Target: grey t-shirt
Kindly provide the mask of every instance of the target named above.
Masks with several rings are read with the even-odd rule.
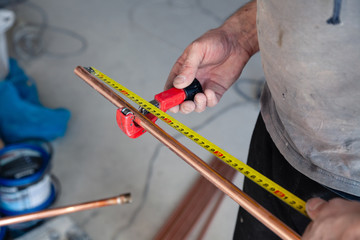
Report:
[[[360,196],[360,0],[344,0],[335,13],[340,15],[340,24],[331,24],[326,21],[334,15],[334,0],[258,0],[257,20],[260,49],[263,67],[267,83],[262,94],[262,107],[261,112],[270,135],[281,152],[291,165],[310,178],[329,187],[355,195]]]

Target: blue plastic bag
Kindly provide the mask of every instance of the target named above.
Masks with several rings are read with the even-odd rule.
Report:
[[[10,59],[10,72],[6,79],[0,82],[0,136],[5,143],[11,143],[30,138],[41,138],[49,141],[59,137],[64,136],[70,116],[70,112],[66,109],[50,109],[45,107],[40,103],[35,83],[27,76],[14,59]]]

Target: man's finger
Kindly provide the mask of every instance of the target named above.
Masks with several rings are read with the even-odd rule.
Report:
[[[185,114],[187,114],[193,112],[195,109],[195,103],[192,101],[187,101],[183,102],[180,106],[180,111]]]
[[[327,203],[328,202],[320,198],[313,198],[309,200],[308,200],[306,204],[306,209],[309,216],[312,220],[316,219],[318,216],[321,210],[326,206]]]
[[[212,107],[216,105],[219,101],[219,100],[216,95],[214,91],[210,89],[205,89],[204,93],[206,97],[207,101],[207,106]]]
[[[195,106],[196,106],[195,109],[196,112],[203,112],[206,108],[207,103],[206,98],[206,97],[203,93],[199,93],[197,94],[196,94],[194,98]]]
[[[177,106],[175,106],[169,109],[170,112],[175,113],[179,112],[180,108],[178,104]]]

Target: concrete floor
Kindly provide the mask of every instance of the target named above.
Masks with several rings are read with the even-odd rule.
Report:
[[[105,208],[70,215],[94,239],[112,239],[123,240],[128,239],[147,240],[153,237],[189,188],[198,175],[193,169],[167,149],[163,147],[149,133],[136,140],[127,138],[116,125],[114,106],[74,75],[73,70],[76,66],[94,66],[144,98],[151,100],[155,94],[161,91],[172,65],[188,44],[207,30],[220,24],[245,1],[225,0],[187,0],[183,1],[167,0],[112,0],[104,1],[82,0],[73,1],[69,0],[33,0],[29,2],[42,8],[48,16],[49,28],[44,37],[47,51],[39,57],[26,61],[21,61],[21,65],[29,76],[35,79],[42,103],[51,108],[65,107],[73,113],[65,137],[53,141],[55,151],[53,162],[53,173],[60,179],[62,190],[57,206],[103,198],[122,193],[131,192],[134,202],[130,205]],[[258,104],[247,101],[232,89],[226,93],[220,104],[200,114],[194,113],[188,115],[172,114],[176,119],[193,128],[199,127],[198,132],[222,148],[242,160],[246,159],[250,136],[259,110]],[[238,205],[227,197],[218,212],[204,239],[232,239]],[[238,84],[252,97],[252,86],[241,80],[243,78],[262,79],[263,75],[259,55],[256,55],[246,67]],[[18,7],[18,13],[23,19],[40,20],[35,11],[24,4]],[[183,138],[178,139],[206,161],[211,159],[210,154]],[[81,47],[81,42],[56,28],[57,27],[75,32],[87,40],[87,49],[79,53],[75,52]],[[243,178],[238,174],[234,182],[241,188]],[[174,131],[162,123],[158,124],[167,131],[175,135]],[[144,198],[144,190],[146,183],[150,184],[148,195]],[[67,57],[59,57],[63,53]]]

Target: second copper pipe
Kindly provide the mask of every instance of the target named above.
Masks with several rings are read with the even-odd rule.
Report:
[[[0,218],[0,227],[3,226],[21,223],[29,221],[38,220],[57,216],[76,212],[83,211],[91,209],[123,204],[131,202],[131,196],[128,192],[127,194],[123,194],[118,196],[113,197],[99,200],[88,202],[72,205],[61,207],[50,209],[40,211],[21,215],[4,217]]]

